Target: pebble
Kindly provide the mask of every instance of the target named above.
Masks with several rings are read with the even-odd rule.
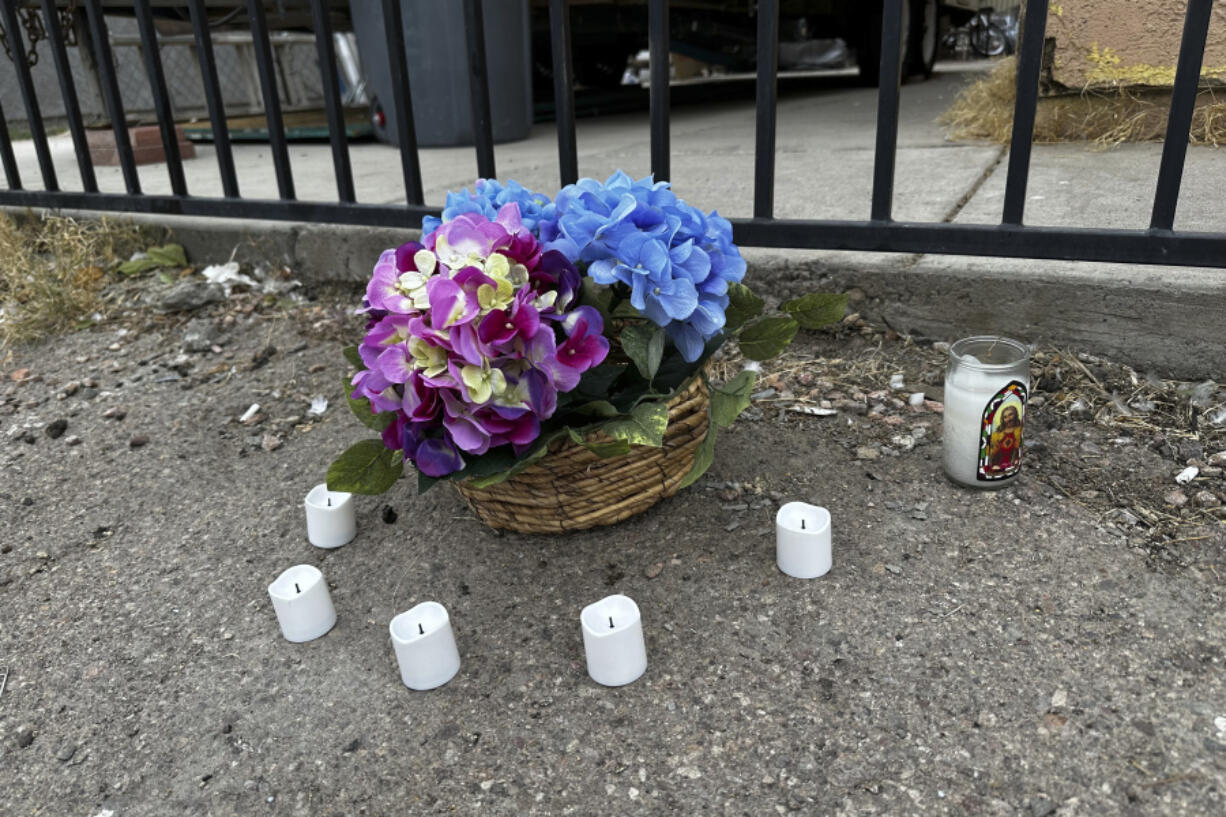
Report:
[[[60,393],[64,397],[68,397],[77,393],[81,385],[73,380],[64,386]]]
[[[264,434],[261,440],[261,448],[267,452],[273,452],[283,446],[283,439],[277,435],[271,434]]]
[[[63,435],[67,428],[68,422],[65,418],[61,418],[53,421],[46,426],[44,430],[45,434],[52,439],[57,439]]]
[[[251,363],[251,369],[257,369],[267,364],[272,356],[276,354],[277,350],[274,345],[269,344],[253,356]]]
[[[1175,477],[1175,481],[1181,485],[1186,485],[1196,478],[1199,473],[1199,468],[1193,466],[1189,466],[1183,470]]]
[[[925,400],[925,396],[923,392],[916,392],[911,394],[908,399],[908,403],[911,407],[916,408],[922,407]]]
[[[856,459],[863,460],[876,460],[880,458],[880,453],[878,449],[870,446],[859,446],[856,450]]]
[[[885,569],[893,574],[897,575],[901,574],[902,570],[900,566],[888,563],[884,565]]]
[[[131,449],[137,449],[145,446],[150,442],[150,438],[146,435],[142,434],[136,434],[131,437],[128,444]]]
[[[30,377],[30,368],[20,368],[11,373],[10,379],[15,382],[22,382],[26,380]]]
[[[649,579],[654,579],[660,575],[664,566],[663,562],[656,562],[644,568],[643,573],[644,576]]]
[[[1209,456],[1207,461],[1208,465],[1218,467],[1226,467],[1226,449]]]
[[[113,419],[119,421],[123,420],[126,416],[126,410],[120,407],[116,406],[107,409],[102,413],[102,417],[106,419]]]
[[[206,305],[224,300],[225,296],[223,289],[217,285],[187,281],[176,285],[163,295],[157,304],[157,308],[163,312],[190,311],[201,308]]]
[[[99,390],[95,387],[85,386],[80,391],[80,395],[83,400],[92,400],[97,397]]]
[[[393,524],[398,520],[398,515],[394,508],[390,505],[385,505],[381,515],[382,521],[386,524]]]
[[[916,444],[915,439],[910,435],[902,434],[891,437],[891,443],[900,450],[905,452],[913,450]]]
[[[1198,506],[1205,508],[1216,508],[1222,506],[1222,501],[1212,492],[1208,490],[1202,490],[1195,495],[1194,500]]]
[[[322,372],[327,368],[325,364],[318,363],[311,365],[308,369],[308,373],[312,374]]]
[[[32,726],[28,724],[22,724],[17,729],[15,733],[15,739],[16,745],[20,748],[26,748],[31,745],[34,739],[34,730]]]
[[[890,390],[903,390],[905,387],[904,375],[900,373],[896,373],[891,376],[889,383]]]
[[[66,446],[75,446],[80,445],[82,441],[81,437],[74,435],[69,435],[63,439]]]
[[[1215,466],[1206,466],[1201,468],[1200,475],[1206,477],[1220,477],[1226,472],[1223,468]]]
[[[75,754],[78,748],[75,744],[68,741],[59,744],[55,754],[56,758],[63,762],[69,762]]]
[[[193,318],[185,327],[182,344],[182,351],[189,353],[202,353],[211,350],[216,343],[219,333],[217,328],[211,320],[200,318]]]
[[[1182,507],[1188,503],[1188,498],[1182,490],[1176,489],[1167,494],[1163,499],[1167,504],[1177,508]]]

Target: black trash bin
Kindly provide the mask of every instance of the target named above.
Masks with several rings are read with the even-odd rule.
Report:
[[[459,0],[401,0],[402,16],[416,137],[419,146],[458,146],[474,144],[463,5]],[[482,0],[492,133],[496,143],[527,138],[532,122],[530,17],[529,0]],[[353,23],[371,102],[372,121],[379,140],[394,144],[399,143],[395,117],[398,100],[393,96],[381,0],[350,0]]]

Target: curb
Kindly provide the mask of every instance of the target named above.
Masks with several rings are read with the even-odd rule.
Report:
[[[890,255],[744,248],[754,281],[769,295],[781,299],[819,288],[853,292],[852,310],[903,333],[934,340],[952,340],[969,334],[992,333],[1009,335],[1030,342],[1101,354],[1161,376],[1185,379],[1217,378],[1226,368],[1223,318],[1226,314],[1226,271],[1216,270],[949,256]],[[224,260],[285,265],[307,287],[329,284],[365,284],[376,257],[384,250],[420,236],[419,230],[288,222],[124,214],[118,217],[158,230],[183,245],[190,259]],[[63,210],[60,215],[97,219],[96,212]],[[1,208],[18,217],[29,211]]]

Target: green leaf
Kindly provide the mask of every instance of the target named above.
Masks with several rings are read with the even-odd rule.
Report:
[[[152,247],[147,250],[147,255],[157,266],[172,267],[186,267],[188,262],[183,247],[177,244],[168,244],[161,247]]]
[[[605,362],[583,373],[580,382],[575,391],[579,394],[599,399],[604,399],[609,395],[613,383],[627,370],[628,366]]]
[[[611,314],[610,308],[613,300],[613,292],[610,287],[599,284],[593,279],[589,277],[584,277],[581,282],[580,299],[581,304],[593,306],[599,311],[603,320],[606,325],[610,322]]]
[[[631,319],[644,317],[628,300],[622,300],[614,308],[611,315],[616,318],[627,318]]]
[[[347,401],[352,412],[363,425],[377,432],[383,432],[391,422],[394,416],[394,412],[375,413],[372,409],[369,400],[365,398],[354,399],[348,396]]]
[[[387,492],[402,474],[401,452],[388,450],[379,440],[368,439],[358,442],[345,451],[328,469],[326,482],[329,490],[369,495],[377,495]]]
[[[606,419],[617,417],[620,413],[612,403],[606,400],[598,400],[588,402],[579,406],[573,410],[575,414]]]
[[[524,456],[512,461],[510,465],[499,470],[470,478],[471,484],[478,488],[486,488],[504,482],[525,470],[534,463],[541,459],[548,453],[550,443],[560,435],[565,430],[558,430],[547,436],[543,436],[537,440],[534,448]],[[469,473],[471,466],[462,472],[452,475],[452,478],[460,479]],[[511,446],[505,446],[504,449],[510,450]]]
[[[710,392],[710,416],[712,423],[721,428],[726,428],[732,425],[741,412],[750,405],[752,392],[755,381],[755,373],[751,371],[743,371],[731,380],[721,386],[712,388]]]
[[[173,275],[167,271],[163,270],[158,273],[157,277],[159,281],[165,284],[173,284],[175,279]]]
[[[151,258],[146,257],[131,260],[124,262],[118,267],[118,271],[122,274],[127,275],[135,275],[140,274],[157,267],[159,264]]]
[[[715,452],[715,444],[717,433],[717,426],[713,421],[708,428],[707,434],[703,441],[695,451],[693,465],[691,469],[679,484],[679,488],[684,488],[689,486],[703,475],[714,462]]]
[[[730,303],[725,313],[726,320],[725,331],[732,332],[738,329],[751,319],[761,315],[766,303],[747,287],[742,284],[734,282],[730,284],[728,292]]]
[[[658,372],[663,355],[665,342],[665,334],[663,328],[649,324],[637,324],[624,327],[620,335],[620,341],[623,349],[643,377],[650,382]]]
[[[747,326],[742,332],[739,338],[741,352],[745,358],[758,361],[767,360],[778,355],[789,345],[799,328],[797,321],[790,317],[776,316],[757,320]]]
[[[613,438],[626,441],[632,445],[643,445],[658,447],[663,445],[663,436],[668,424],[668,408],[666,403],[662,401],[643,402],[633,409],[629,417],[611,420],[602,426],[602,430]]]
[[[361,357],[357,346],[354,345],[343,348],[342,353],[347,361],[358,370],[364,370],[367,368]]]
[[[611,442],[591,442],[582,434],[574,429],[567,428],[568,435],[573,442],[587,449],[597,456],[603,458],[624,455],[630,452],[630,443],[625,440],[618,439]]]
[[[848,300],[846,294],[816,292],[785,302],[780,308],[790,314],[803,329],[817,329],[832,325],[841,321],[845,314]]]

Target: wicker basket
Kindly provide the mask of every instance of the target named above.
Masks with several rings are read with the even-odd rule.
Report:
[[[628,454],[604,459],[568,439],[558,443],[544,458],[502,483],[481,489],[464,482],[455,483],[459,492],[482,521],[491,528],[528,533],[558,533],[617,523],[641,512],[678,491],[680,483],[693,466],[694,453],[707,434],[709,395],[702,377],[695,377],[688,386],[669,401],[669,420],[662,447],[634,446]]]

